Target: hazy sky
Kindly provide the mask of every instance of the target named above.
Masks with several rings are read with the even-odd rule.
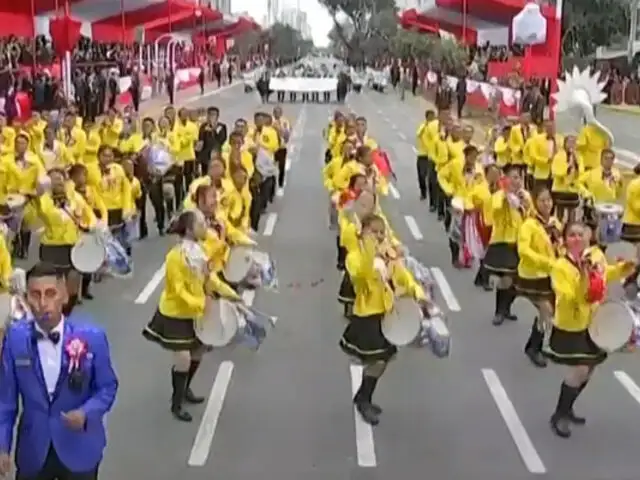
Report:
[[[301,9],[307,13],[308,19],[312,32],[314,43],[318,46],[326,46],[330,43],[327,36],[333,24],[330,16],[317,0],[301,0],[298,2],[295,0],[279,0],[281,11],[283,7],[294,8],[299,4]],[[267,14],[267,4],[268,0],[232,0],[232,12],[237,13],[247,11],[257,22],[261,23]]]

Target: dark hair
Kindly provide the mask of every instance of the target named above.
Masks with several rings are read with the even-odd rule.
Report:
[[[562,230],[562,238],[565,240],[570,230],[575,226],[587,227],[588,226],[584,223],[580,221],[576,220],[572,220],[567,222],[564,226]]]
[[[361,159],[365,157],[371,151],[370,147],[366,145],[361,145],[363,146],[358,147],[356,151],[356,157],[357,159]]]
[[[26,280],[36,279],[48,277],[52,277],[58,279],[64,278],[64,271],[56,266],[50,263],[43,262],[39,262],[29,269],[26,274]]]
[[[172,219],[168,229],[168,233],[172,235],[177,235],[180,237],[185,237],[188,231],[192,229],[196,219],[196,213],[191,210],[187,210],[180,213],[176,218]]]
[[[465,157],[467,157],[473,154],[477,154],[478,152],[478,148],[473,145],[466,145],[463,151]]]
[[[86,175],[87,170],[86,166],[82,164],[75,164],[70,167],[70,168],[68,172],[69,177],[71,178],[75,177],[80,174],[85,173]]]
[[[212,106],[214,107],[208,107],[207,110],[207,114],[211,114],[215,113],[215,114],[219,115],[220,111],[218,107]]]
[[[142,121],[142,123],[150,123],[154,125],[155,125],[155,120],[153,118],[149,117],[145,117]]]
[[[241,132],[235,131],[229,135],[229,139],[234,138],[238,138],[243,139],[243,136]]]
[[[606,155],[611,155],[615,157],[615,152],[610,148],[604,148],[601,153],[601,158],[602,158]]]
[[[384,221],[381,216],[374,213],[366,215],[361,219],[360,220],[362,228],[365,228],[378,221],[383,223],[384,225]]]
[[[545,185],[538,185],[533,189],[532,193],[532,197],[534,201],[538,199],[544,192],[550,193],[550,189]]]
[[[364,116],[360,116],[355,119],[356,122],[364,122],[366,123],[367,121],[365,117]]]
[[[115,151],[111,146],[102,144],[98,150],[97,155],[100,156],[106,151],[111,151],[114,155],[115,157]]]
[[[633,173],[636,175],[640,175],[640,163],[638,164],[636,164],[633,169]]]
[[[512,164],[508,164],[501,168],[503,168],[503,172],[506,176],[507,175],[513,171],[519,173],[519,166],[517,165]]]

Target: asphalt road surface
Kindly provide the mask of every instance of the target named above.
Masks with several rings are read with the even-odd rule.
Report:
[[[451,270],[444,229],[418,200],[413,141],[416,126],[422,114],[416,102],[401,103],[390,94],[367,93],[350,97],[348,107],[369,119],[370,133],[391,153],[399,181],[383,205],[392,225],[414,255],[432,268],[439,285],[438,302],[447,312],[454,340],[451,358],[440,360],[421,350],[403,349],[381,380],[376,399],[385,409],[381,422],[373,431],[353,415],[352,386],[360,372],[340,351],[337,343],[345,324],[336,300],[339,278],[335,268],[335,239],[327,224],[327,196],[320,179],[324,146],[320,133],[335,106],[284,104],[285,113],[295,125],[287,186],[262,222],[258,244],[274,255],[279,267],[280,293],[259,292],[255,300],[259,309],[279,317],[276,327],[256,354],[241,347],[218,349],[207,356],[193,386],[197,393],[209,394],[208,403],[190,408],[196,419],[191,425],[174,421],[169,412],[171,356],[141,338],[141,330],[154,313],[162,285],[162,261],[172,239],[152,236],[134,249],[136,272],[131,280],[109,280],[95,288],[97,299],[84,304],[107,329],[121,385],[118,401],[108,419],[109,442],[100,476],[105,479],[152,478],[159,480],[322,480],[435,479],[522,480],[542,477],[555,480],[637,480],[640,462],[637,452],[640,424],[640,368],[634,355],[615,355],[601,367],[575,408],[589,419],[586,427],[577,428],[569,441],[553,436],[547,422],[554,409],[562,375],[561,368],[534,369],[521,352],[530,327],[533,310],[522,300],[513,306],[521,321],[492,327],[493,297],[473,287],[473,272]],[[231,124],[237,117],[250,117],[259,106],[257,98],[235,87],[192,105],[218,105],[224,122]]]

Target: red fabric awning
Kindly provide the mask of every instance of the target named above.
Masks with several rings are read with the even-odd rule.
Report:
[[[450,33],[467,44],[475,44],[477,39],[477,32],[468,26],[464,27],[447,21],[433,19],[416,11],[415,9],[404,11],[400,18],[400,23],[403,28],[409,29],[413,29],[417,28],[422,31],[439,34],[441,30]]]
[[[51,12],[55,12],[56,4],[58,4],[59,10],[58,14],[62,15],[64,2],[60,0],[57,3],[56,0],[35,0],[33,6],[36,11],[32,11],[31,0],[22,1],[8,0],[0,0],[0,12],[7,13],[22,13],[37,16],[47,14]],[[70,7],[74,4],[87,0],[69,0]],[[3,26],[6,25],[3,21]]]
[[[461,13],[466,11],[468,15],[488,21],[501,23],[505,25],[510,25],[512,20],[524,7],[530,0],[436,0],[436,7],[444,8]],[[555,14],[555,7],[548,5],[541,5],[541,13],[550,18],[554,18]]]
[[[125,11],[123,15],[119,14],[104,18],[93,22],[94,25],[114,24],[119,25],[125,24],[127,28],[145,27],[146,25],[166,19],[167,22],[177,19],[186,14],[190,15],[194,15],[194,4],[181,0],[167,0],[161,3],[153,3],[142,8],[130,11]]]
[[[170,23],[166,17],[144,25],[149,37],[174,32],[202,28],[203,23],[215,22],[220,20],[224,17],[219,11],[211,9],[207,7],[197,8],[192,8],[190,12],[185,10],[171,19]]]

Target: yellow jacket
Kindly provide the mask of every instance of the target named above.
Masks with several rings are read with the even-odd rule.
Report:
[[[578,332],[587,329],[592,319],[593,314],[598,305],[588,303],[586,299],[588,284],[587,276],[583,273],[566,256],[557,260],[552,268],[551,275],[552,286],[555,294],[555,312],[553,322],[558,329],[571,332]],[[621,262],[614,265],[607,265],[603,258],[598,259],[594,258],[606,272],[606,281],[610,282],[618,280],[631,273]]]
[[[507,200],[505,192],[501,190],[493,194],[492,199],[492,211],[491,215],[492,221],[492,229],[490,241],[491,244],[501,243],[516,244],[518,239],[518,232],[520,227],[529,214],[528,210],[524,212],[520,209],[512,207]],[[532,205],[531,198],[528,192],[524,192],[530,207]]]
[[[100,173],[101,179],[95,191],[103,200],[107,210],[122,210],[125,216],[129,215],[135,212],[135,207],[131,187],[131,183],[127,177],[122,167],[119,164],[113,163],[106,167],[105,171]]]
[[[546,227],[538,217],[530,217],[525,219],[519,230],[517,245],[519,257],[518,274],[520,277],[530,279],[545,278],[549,276],[556,260],[557,251],[552,239],[547,232]],[[556,218],[552,217],[549,222],[560,234],[562,227],[561,223]]]
[[[592,197],[595,203],[612,203],[617,201],[622,195],[623,187],[622,176],[617,168],[613,167],[611,171],[611,177],[605,180],[602,167],[596,167],[586,172],[582,179],[582,183],[591,198]]]
[[[551,168],[553,156],[555,156],[553,142],[555,142],[555,148],[557,152],[562,148],[563,142],[563,137],[556,134],[554,140],[547,139],[547,135],[539,134],[532,139],[530,152],[532,160],[533,172],[534,179],[547,179],[551,177]]]
[[[626,188],[624,210],[623,223],[631,225],[640,225],[640,176],[637,176],[629,182]]]
[[[78,192],[72,191],[67,191],[66,205],[62,206],[56,205],[50,193],[46,193],[38,198],[37,206],[39,216],[43,223],[44,229],[40,239],[41,244],[46,245],[74,245],[78,240],[81,234],[80,227],[87,229],[95,227],[97,220],[93,211],[84,199]]]
[[[418,300],[426,299],[424,292],[400,261],[388,263],[387,267],[391,282],[384,280],[374,267],[374,262],[376,255],[376,246],[371,242],[367,241],[359,249],[348,252],[346,260],[346,267],[353,285],[355,293],[354,314],[358,316],[366,316],[389,313],[393,308],[395,296],[410,296]],[[395,287],[393,291],[390,283]]]
[[[575,156],[576,165],[570,172],[567,152],[563,148],[556,153],[553,159],[551,169],[551,173],[553,181],[552,186],[552,191],[560,193],[578,193],[585,196],[586,192],[580,180],[584,174],[584,164],[581,155],[577,154]]]
[[[577,150],[582,154],[586,170],[594,169],[599,167],[601,163],[601,155],[603,150],[609,146],[609,137],[597,127],[593,125],[585,125],[582,128],[578,136],[576,146]]]

